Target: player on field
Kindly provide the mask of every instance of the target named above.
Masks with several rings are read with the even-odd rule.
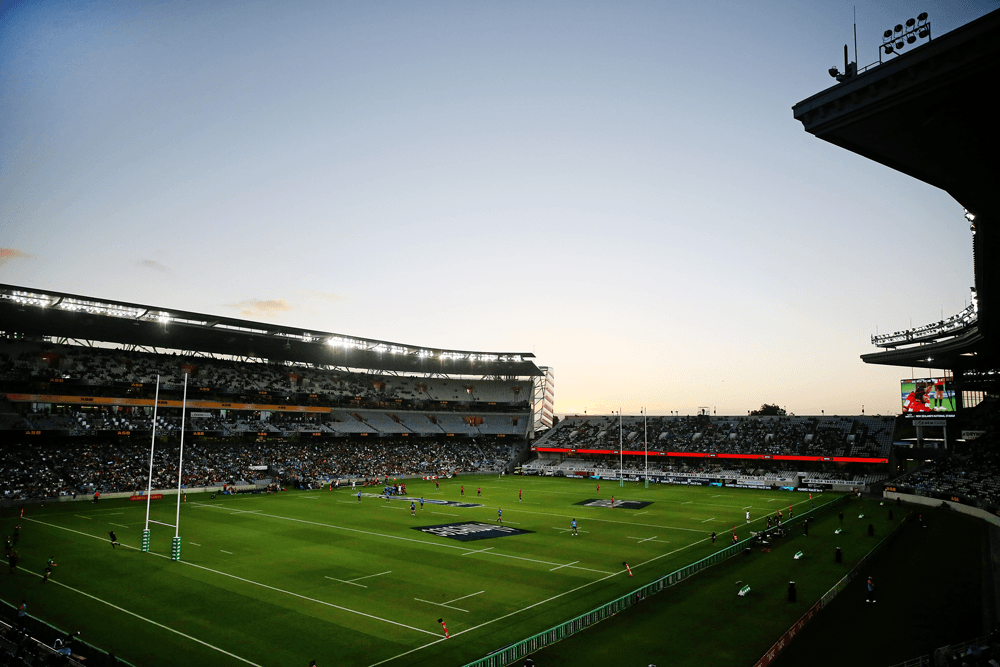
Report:
[[[461,486],[460,494],[464,497],[464,485]]]
[[[498,513],[497,520],[498,523],[502,523],[502,509],[498,507],[497,515]]]
[[[422,496],[420,499],[420,505],[421,511],[424,507],[424,500]]]
[[[416,507],[415,502],[411,501],[411,516],[415,516],[415,511]]]
[[[53,567],[57,566],[54,560],[54,556],[49,558],[46,564],[45,573],[41,583],[45,583],[50,577],[52,572]]]
[[[523,500],[523,498],[522,496],[523,492],[520,488],[519,491],[519,501]]]
[[[750,513],[748,509],[746,512],[745,518],[746,516],[746,523],[749,524],[750,522]]]
[[[574,517],[571,522],[572,533],[571,534],[575,536],[579,535],[578,534],[578,528],[577,521]]]
[[[357,497],[359,504],[361,501],[361,492],[359,489],[357,493]]]
[[[108,532],[112,546],[114,549],[116,545],[120,545],[120,542],[118,542],[114,531],[110,531]]]

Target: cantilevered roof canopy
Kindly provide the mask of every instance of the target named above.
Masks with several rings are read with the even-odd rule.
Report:
[[[173,349],[390,372],[483,376],[536,376],[544,374],[534,362],[534,354],[525,352],[488,352],[432,348],[361,338],[339,334],[91,297],[39,289],[0,284],[0,331],[15,332],[31,336],[44,336]]]

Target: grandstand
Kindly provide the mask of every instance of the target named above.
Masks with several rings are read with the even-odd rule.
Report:
[[[511,466],[538,428],[550,427],[554,394],[551,369],[534,365],[532,353],[489,353],[425,348],[52,292],[4,285],[0,287],[0,426],[7,442],[25,445],[7,449],[5,500],[16,501],[85,493],[134,491],[143,488],[148,475],[142,462],[152,432],[174,444],[180,439],[182,398],[187,378],[185,487],[262,483],[276,476],[309,487],[335,478],[441,474],[503,470]],[[159,451],[153,485],[168,486],[177,473],[168,446]],[[13,461],[24,463],[25,451],[37,470],[30,480],[17,473]],[[62,463],[83,460],[84,466]]]

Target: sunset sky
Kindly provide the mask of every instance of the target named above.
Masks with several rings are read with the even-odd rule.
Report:
[[[410,344],[469,350],[535,352],[538,363],[556,369],[556,412],[694,413],[701,405],[736,416],[770,402],[797,414],[897,413],[899,382],[911,369],[867,366],[858,357],[874,350],[869,337],[941,319],[965,307],[973,284],[971,234],[961,206],[944,192],[810,136],[792,116],[791,105],[836,83],[826,73],[853,40],[853,2],[230,2],[3,2],[0,18],[0,282],[277,323]],[[994,10],[999,2],[857,2],[859,64],[876,62],[883,30],[927,10],[936,37]]]

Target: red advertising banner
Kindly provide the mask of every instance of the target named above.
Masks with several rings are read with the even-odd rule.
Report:
[[[623,455],[634,456],[662,456],[675,457],[764,460],[811,461],[825,461],[847,463],[853,462],[862,463],[889,463],[887,458],[839,457],[805,456],[791,455],[771,455],[749,454],[693,452],[667,452],[636,450],[623,450]],[[618,450],[574,449],[575,454],[596,454],[600,455],[619,454]],[[532,447],[531,451],[561,453],[570,453],[570,448],[538,447]]]
[[[129,501],[144,501],[148,499],[153,500],[158,500],[163,498],[163,494],[152,494],[148,496],[146,495],[134,495],[130,496]]]

